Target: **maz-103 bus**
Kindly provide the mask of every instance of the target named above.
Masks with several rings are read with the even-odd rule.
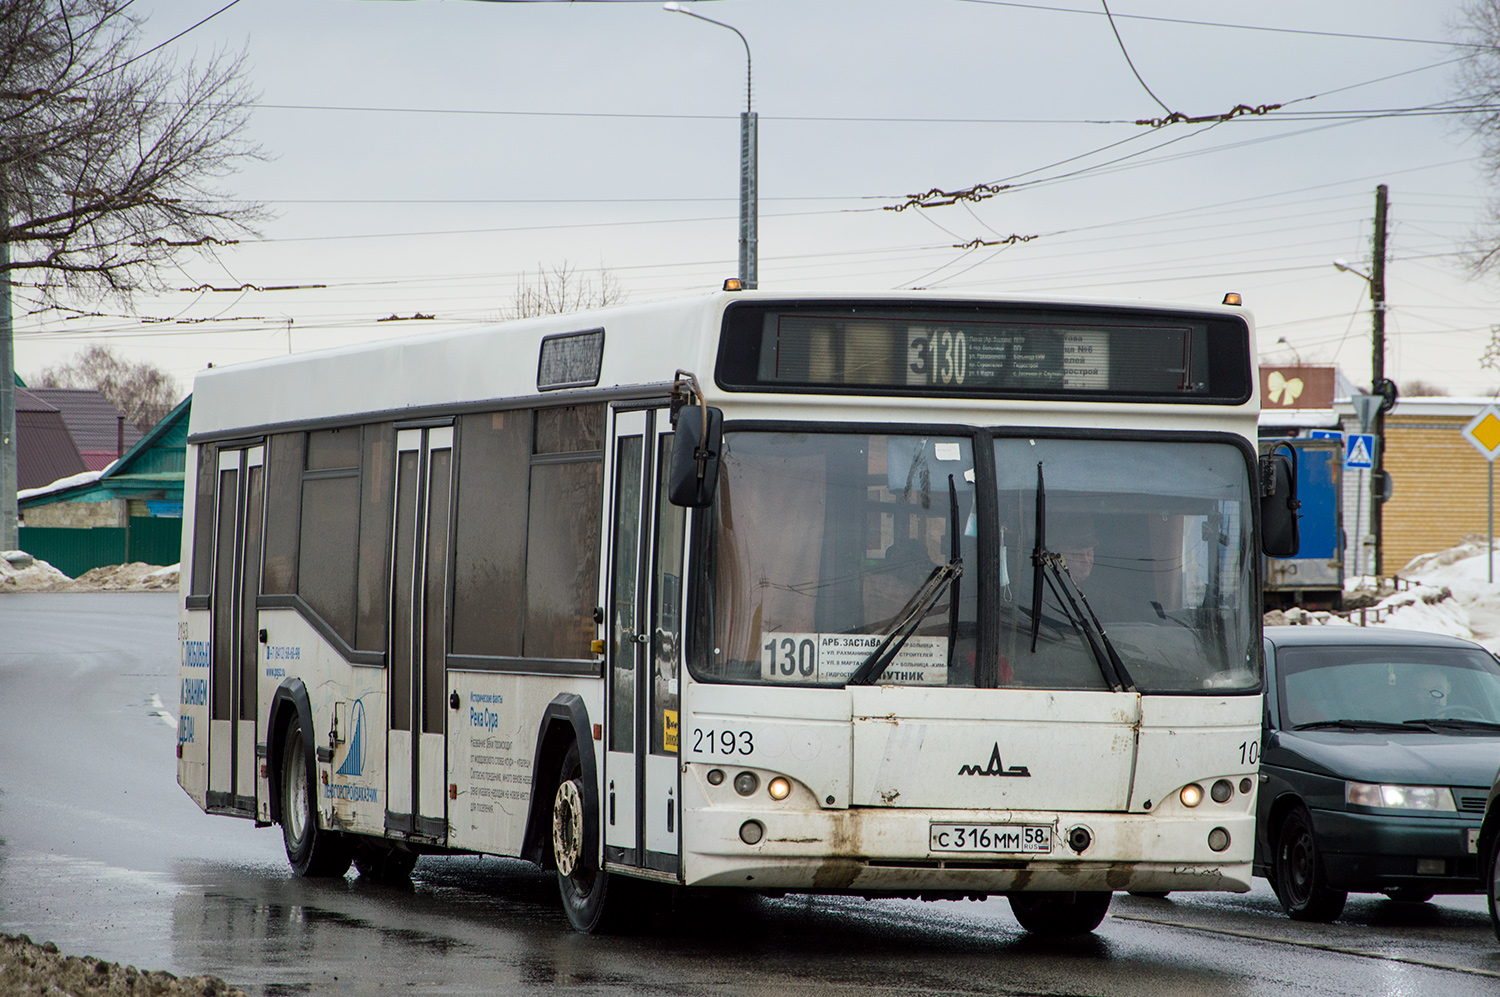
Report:
[[[1260,550],[1296,548],[1287,460],[1257,457],[1252,322],[1239,308],[971,298],[927,293],[804,295],[724,293],[391,341],[208,370],[195,380],[184,528],[178,781],[204,810],[280,826],[297,875],[405,877],[419,855],[467,852],[521,857],[556,872],[568,919],[583,932],[628,915],[637,883],[928,899],[1006,895],[1027,930],[1056,934],[1093,931],[1115,891],[1247,890],[1250,885],[1261,709]]]

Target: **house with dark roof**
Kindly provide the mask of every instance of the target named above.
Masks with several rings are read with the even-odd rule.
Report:
[[[181,524],[187,438],[191,395],[103,471],[84,471],[39,487],[21,489],[17,495],[21,522],[19,547],[74,577],[93,567],[141,561],[168,566],[180,560]]]
[[[62,413],[58,408],[28,389],[17,387],[15,393],[16,442],[18,488],[25,489],[38,487],[88,470]]]
[[[25,389],[40,400],[56,407],[68,428],[86,470],[102,470],[142,439],[142,432],[132,423],[98,390],[91,388],[32,387]]]

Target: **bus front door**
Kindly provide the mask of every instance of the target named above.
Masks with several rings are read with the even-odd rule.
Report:
[[[441,843],[447,836],[445,777],[446,716],[445,607],[450,509],[453,433],[452,426],[398,430],[388,686],[389,706],[386,831]]]
[[[613,442],[613,478],[609,605],[609,673],[603,819],[606,862],[675,877],[679,871],[679,772],[678,716],[685,511],[665,501],[665,487],[671,439],[666,410],[620,412],[615,415]]]
[[[259,663],[258,616],[256,605],[260,582],[263,527],[264,446],[221,450],[218,455],[214,583],[212,592],[211,705],[207,807],[213,811],[256,816],[257,710],[257,686]]]

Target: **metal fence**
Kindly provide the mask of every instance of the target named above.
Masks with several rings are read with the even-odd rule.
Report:
[[[131,517],[126,528],[99,527],[83,529],[47,527],[20,527],[19,532],[19,547],[34,557],[46,561],[74,579],[92,568],[135,562],[166,566],[180,561],[182,519],[155,517]]]

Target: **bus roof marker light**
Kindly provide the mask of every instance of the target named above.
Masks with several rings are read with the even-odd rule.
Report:
[[[726,278],[723,283],[722,290],[728,292],[734,292],[744,290],[743,282],[740,278]]]
[[[1242,296],[1237,292],[1227,292],[1224,297],[1222,303],[1227,306],[1242,306]]]

